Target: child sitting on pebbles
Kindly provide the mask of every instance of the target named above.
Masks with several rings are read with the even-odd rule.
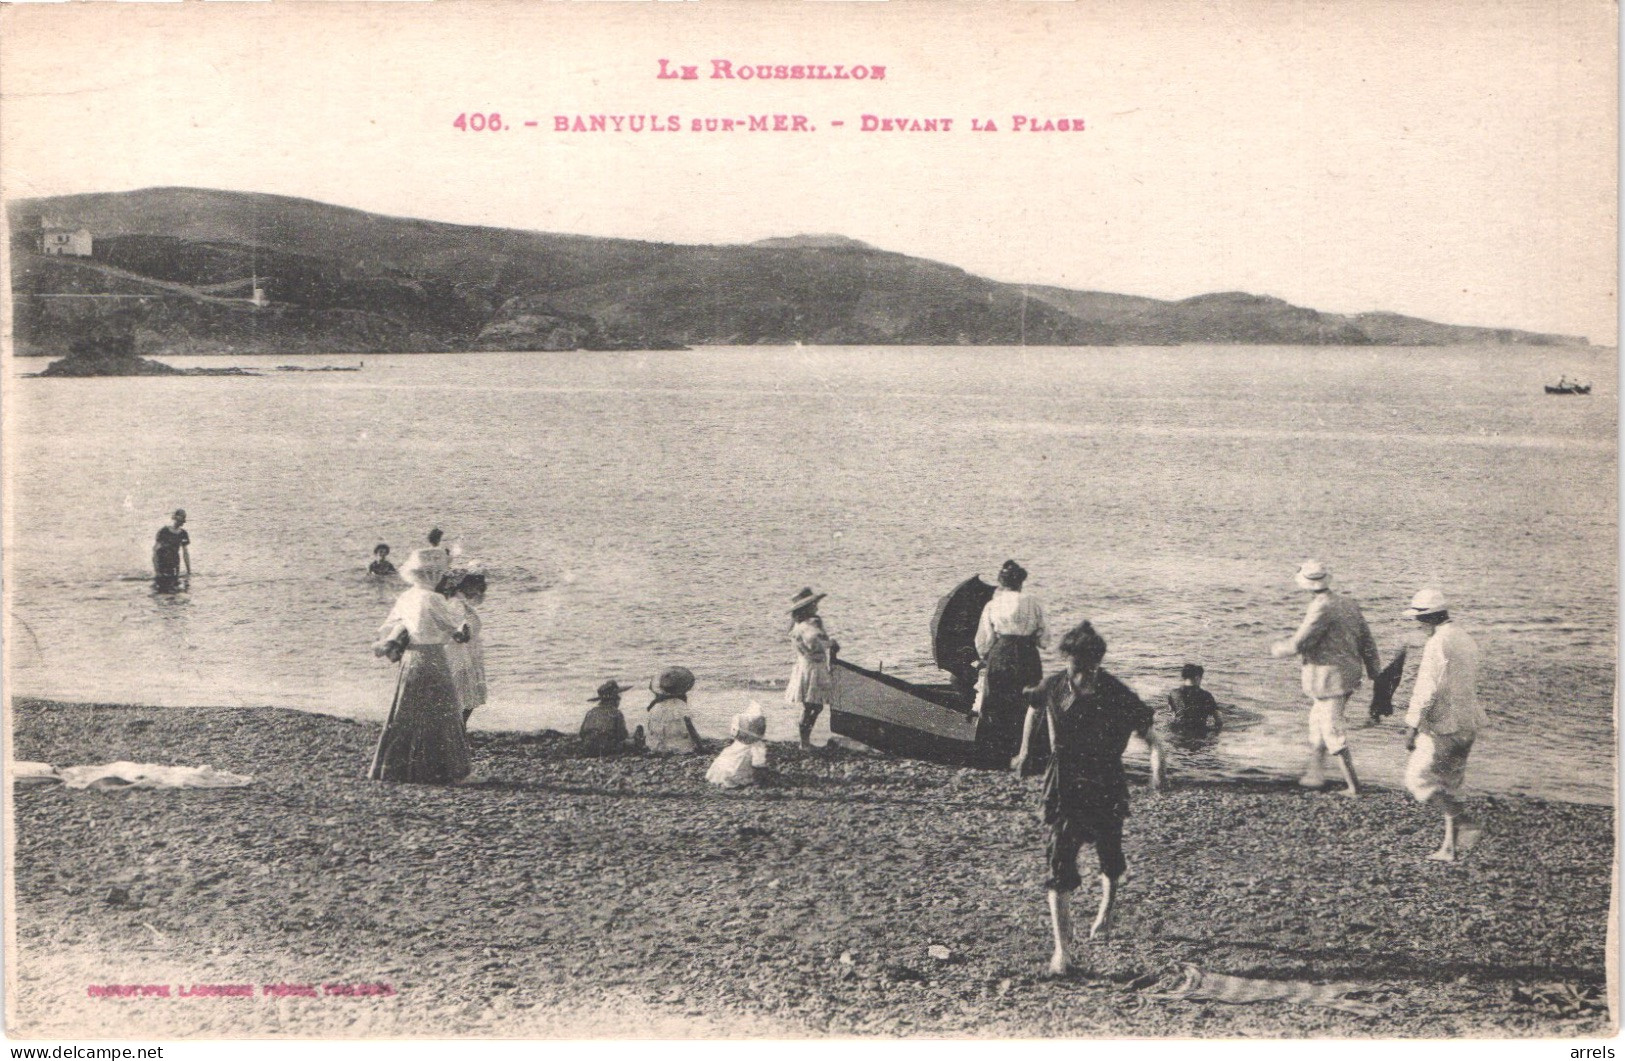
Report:
[[[638,727],[633,742],[642,745],[648,752],[659,755],[692,754],[700,749],[700,738],[689,715],[687,695],[695,683],[695,676],[688,668],[678,666],[665,668],[651,683],[650,688],[654,695],[643,724]]]
[[[768,765],[768,750],[765,741],[767,722],[760,704],[752,700],[747,711],[733,718],[731,732],[734,740],[720,753],[707,772],[706,781],[728,789],[746,787],[755,783],[757,770]]]

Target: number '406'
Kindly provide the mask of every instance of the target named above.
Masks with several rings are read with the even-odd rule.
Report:
[[[460,113],[452,124],[454,128],[467,131],[499,131],[505,128],[500,114],[495,112],[487,114],[475,112],[476,113]]]

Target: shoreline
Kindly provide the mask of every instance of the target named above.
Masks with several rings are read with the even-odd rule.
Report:
[[[1168,732],[1160,705],[1157,721],[1174,754],[1171,763],[1176,778],[1223,785],[1291,785],[1302,771],[1298,746],[1290,746],[1291,758],[1272,760],[1218,752],[1219,734],[1193,739]],[[769,742],[790,747],[799,712],[782,705],[783,683],[764,680],[756,683],[707,689],[691,695],[691,713],[702,738],[727,744],[726,725],[754,700],[761,703],[770,720]],[[531,724],[518,724],[512,706],[495,700],[474,713],[468,728],[472,740],[533,739],[550,734],[566,740],[572,736],[588,704],[571,701],[545,713],[567,712],[568,718],[545,717]],[[1362,788],[1403,795],[1404,751],[1393,751],[1402,747],[1402,713],[1372,727],[1359,720],[1350,726],[1351,739],[1357,744],[1371,740],[1368,730],[1393,737],[1385,749],[1391,761],[1373,766],[1370,747],[1356,747]],[[343,711],[319,704],[258,703],[233,705],[247,710],[309,714],[365,725],[380,726],[394,682],[391,674],[388,685],[379,684],[362,698],[369,706],[361,710]],[[51,705],[69,708],[112,708],[186,712],[222,709],[227,705],[203,703],[135,703],[94,697],[57,696],[14,692],[13,703]],[[1485,787],[1481,769],[1468,768],[1466,799],[1526,799],[1549,803],[1611,808],[1612,792],[1590,798],[1570,792],[1536,792]],[[831,741],[850,754],[885,755],[858,742],[830,732],[828,711],[822,712],[812,734],[816,745]],[[1147,771],[1147,750],[1143,742],[1131,741],[1124,761],[1130,772],[1144,779]],[[636,726],[639,710],[634,692],[633,701],[622,705],[630,728]],[[1234,718],[1225,726],[1232,739],[1248,730],[1234,726]],[[1336,768],[1328,762],[1328,779],[1335,779]]]
[[[1180,779],[1159,795],[1134,779],[1125,843],[1129,864],[1117,939],[1075,948],[1082,974],[1056,982],[1040,976],[1048,951],[1037,782],[841,749],[812,753],[773,743],[775,784],[728,794],[703,783],[710,757],[583,759],[568,735],[472,732],[477,783],[446,787],[387,785],[363,779],[379,725],[282,708],[157,708],[13,699],[13,757],[64,766],[124,760],[210,766],[256,778],[244,789],[110,792],[26,786],[14,790],[16,959],[9,967],[8,1026],[13,1034],[153,1036],[1022,1036],[1279,1037],[1598,1036],[1614,1027],[1603,1007],[1614,832],[1612,808],[1520,797],[1473,798],[1490,832],[1463,864],[1427,863],[1440,826],[1436,814],[1389,790],[1349,800],[1280,782]],[[1278,981],[1349,982],[1378,1016],[1279,1001],[1240,1005],[1159,997],[1157,987],[1186,962],[1211,972]],[[112,984],[390,984],[387,997],[88,997],[89,986]],[[1574,986],[1586,1002],[1570,1015],[1534,988],[1553,981]],[[1093,907],[1093,854],[1085,850],[1079,909]]]

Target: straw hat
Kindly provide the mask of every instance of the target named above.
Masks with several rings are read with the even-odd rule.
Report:
[[[666,667],[650,684],[651,691],[660,696],[679,697],[686,695],[695,685],[695,676],[688,668],[679,666]]]
[[[614,698],[618,699],[621,694],[635,687],[629,684],[621,684],[612,679],[603,683],[598,687],[596,695],[588,700],[588,702],[602,702],[607,699]]]
[[[1437,614],[1448,610],[1448,604],[1441,591],[1432,587],[1425,587],[1417,592],[1406,610],[1405,614],[1413,618]]]
[[[435,588],[447,571],[447,559],[443,550],[437,548],[415,549],[399,570],[400,576],[410,584],[431,589]]]
[[[828,594],[822,593],[814,593],[810,587],[805,587],[792,598],[788,611],[792,614],[823,599]]]
[[[1303,563],[1295,575],[1295,583],[1302,588],[1313,591],[1318,591],[1328,589],[1331,581],[1331,572],[1324,564],[1317,560],[1311,559]]]

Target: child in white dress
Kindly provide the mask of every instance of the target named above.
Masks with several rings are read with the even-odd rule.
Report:
[[[731,733],[734,739],[718,756],[707,772],[706,781],[728,789],[745,787],[754,784],[756,770],[768,766],[768,751],[765,739],[767,721],[760,704],[753,700],[747,711],[733,718]]]

